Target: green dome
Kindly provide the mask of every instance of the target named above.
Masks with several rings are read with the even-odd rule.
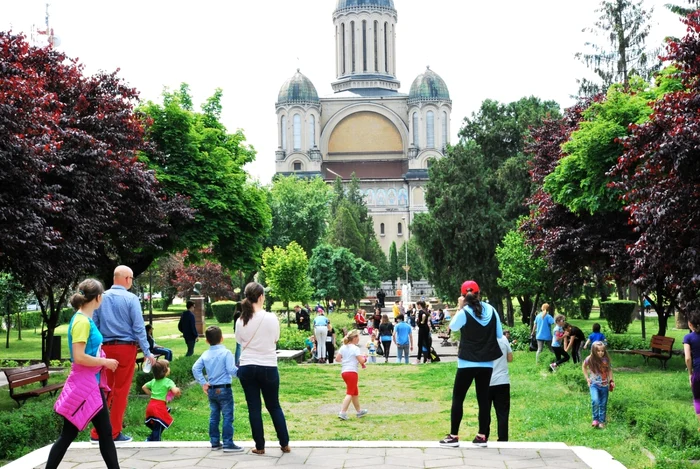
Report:
[[[449,91],[443,79],[428,67],[425,72],[417,77],[412,84],[410,89],[408,103],[422,101],[450,101]]]
[[[370,7],[381,9],[395,10],[394,4],[393,0],[338,0],[337,4],[336,11],[351,9],[360,9]]]
[[[297,69],[297,71],[294,76],[287,80],[280,89],[278,97],[277,104],[283,104],[306,103],[316,104],[320,103],[317,92],[312,82]]]

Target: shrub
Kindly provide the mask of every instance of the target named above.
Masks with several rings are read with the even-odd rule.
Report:
[[[210,319],[214,318],[214,312],[213,314],[212,304],[208,302],[206,302],[205,305],[205,317],[206,319]]]
[[[593,304],[593,300],[588,298],[579,298],[579,308],[581,316],[584,320],[588,320],[590,316],[592,309]]]
[[[211,308],[215,317],[220,324],[228,323],[232,323],[233,319],[238,303],[231,301],[220,301],[211,303]]]
[[[277,348],[280,350],[302,350],[304,347],[304,340],[312,332],[300,330],[294,327],[282,327],[280,333],[280,338],[277,344]],[[340,341],[341,334],[340,330],[336,327],[336,336]]]
[[[626,332],[631,321],[632,314],[635,307],[636,303],[632,301],[622,300],[616,300],[614,301],[609,301],[601,302],[601,314],[604,314],[609,326],[614,332],[618,334]]]
[[[67,308],[62,308],[60,314],[59,319],[59,323],[62,324],[68,324],[75,313],[75,310],[71,307],[65,307]]]
[[[64,420],[53,411],[54,398],[29,401],[18,409],[0,412],[0,460],[12,460],[17,459],[35,449],[52,443],[59,436]]]
[[[523,324],[519,324],[507,329],[511,331],[511,348],[515,351],[526,351],[529,349],[529,345],[531,333],[530,326]],[[452,336],[454,340],[454,332]],[[506,329],[506,326],[503,327]]]
[[[608,350],[641,350],[648,349],[650,345],[648,339],[643,339],[637,336],[632,336],[620,334],[606,334],[607,346]]]

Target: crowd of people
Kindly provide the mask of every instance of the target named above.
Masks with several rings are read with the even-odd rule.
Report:
[[[155,344],[151,328],[145,327],[137,298],[128,291],[133,280],[133,272],[125,265],[114,270],[113,286],[106,292],[99,280],[89,279],[82,281],[70,301],[76,311],[68,326],[68,342],[73,365],[65,387],[54,407],[64,419],[62,431],[50,451],[46,467],[50,469],[58,467],[68,447],[78,434],[92,422],[91,440],[98,444],[107,468],[119,468],[115,444],[132,440],[123,433],[123,418],[134,372],[134,363],[139,346],[153,373],[153,379],[141,387],[150,397],[146,410],[145,423],[151,431],[147,441],[160,441],[162,434],[173,422],[168,402],[182,393],[169,377],[172,352]],[[280,379],[277,364],[276,344],[280,336],[280,324],[276,315],[264,310],[265,291],[262,285],[252,282],[246,286],[240,312],[236,319],[236,355],[223,344],[223,333],[218,326],[209,326],[204,334],[209,347],[192,366],[193,375],[208,398],[210,408],[209,437],[212,450],[231,452],[244,451],[234,441],[234,409],[232,380],[238,377],[245,396],[256,455],[266,453],[262,413],[263,401],[271,418],[282,453],[290,452],[288,428],[279,400]],[[475,384],[478,407],[478,430],[471,443],[485,447],[490,436],[491,408],[496,410],[498,441],[508,441],[508,424],[510,408],[510,381],[507,364],[513,360],[508,331],[504,331],[497,310],[482,300],[479,285],[471,280],[463,283],[454,316],[450,318],[449,329],[460,333],[450,415],[450,430],[440,442],[440,446],[459,446],[464,401],[470,387]],[[339,362],[346,391],[337,417],[346,421],[351,403],[359,419],[369,413],[359,402],[359,371],[382,356],[387,364],[392,343],[397,346],[397,363],[407,363],[414,348],[412,329],[418,327],[417,358],[425,362],[431,359],[431,319],[433,315],[424,300],[406,309],[397,301],[393,323],[378,304],[370,318],[361,310],[354,320],[367,325],[347,333],[339,350],[335,351],[336,336],[334,328],[320,304],[313,322],[313,343],[320,363]],[[615,387],[612,365],[599,324],[594,324],[588,339],[580,329],[568,323],[563,315],[551,316],[547,303],[534,320],[532,334],[537,343],[536,362],[547,345],[557,358],[549,365],[552,373],[569,360],[580,364],[590,391],[593,427],[606,428],[608,395]],[[684,349],[696,414],[700,417],[700,317],[693,313],[688,322],[692,332],[684,337]],[[180,327],[190,352],[194,342],[186,333],[190,325],[191,306],[189,302]],[[312,322],[307,308],[298,307],[297,320],[300,329],[309,330]],[[365,351],[358,346],[362,330],[372,327]],[[581,351],[590,345],[592,353],[581,362]],[[153,352],[166,355],[166,359],[156,361]]]

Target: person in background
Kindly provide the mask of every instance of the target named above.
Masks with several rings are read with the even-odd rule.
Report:
[[[566,333],[564,350],[567,352],[571,351],[571,355],[574,363],[578,363],[581,362],[581,351],[586,340],[585,335],[581,329],[568,323],[565,323],[564,328]]]
[[[339,419],[344,420],[348,420],[347,411],[351,403],[354,405],[357,417],[362,418],[368,413],[367,409],[362,409],[359,400],[359,390],[358,386],[359,378],[359,374],[358,365],[365,367],[366,357],[362,354],[358,344],[360,336],[358,330],[351,330],[343,340],[344,345],[339,350],[336,357],[337,361],[341,362],[341,375],[346,385],[346,395],[341,405],[341,409],[338,415]]]
[[[552,340],[551,324],[554,324],[554,318],[549,313],[550,304],[544,303],[541,308],[541,314],[538,314],[534,322],[531,334],[535,336],[538,344],[536,356],[536,363],[538,363],[539,357],[543,349],[545,344],[549,345]]]
[[[151,324],[147,324],[145,327],[148,341],[151,353],[159,355],[163,355],[168,362],[172,361],[172,350],[162,347],[158,345],[154,342],[153,333],[153,328]]]
[[[609,393],[614,387],[613,372],[609,356],[605,345],[601,342],[594,342],[591,347],[591,354],[583,361],[582,370],[585,378],[589,387],[591,397],[593,421],[591,425],[601,429],[605,428],[607,413],[607,405]]]
[[[326,347],[327,357],[328,363],[333,364],[335,351],[336,337],[336,333],[332,325],[330,319],[328,322],[328,333],[326,339]]]
[[[126,266],[120,265],[114,269],[113,286],[104,293],[101,306],[93,312],[93,320],[104,339],[102,349],[108,358],[116,359],[120,364],[115,371],[107,370],[107,385],[110,390],[107,395],[107,402],[110,408],[110,416],[113,439],[120,444],[132,441],[131,437],[122,433],[124,416],[134,375],[137,345],[142,349],[145,361],[155,364],[155,359],[149,348],[141,307],[137,296],[128,291],[133,285],[133,270]],[[100,439],[97,430],[93,428],[91,432],[91,441],[96,442]]]
[[[265,438],[261,411],[262,411],[261,393],[274,426],[283,453],[290,453],[289,435],[284,414],[279,402],[279,388],[280,382],[276,349],[280,334],[279,320],[275,314],[266,312],[263,308],[265,297],[263,285],[251,281],[246,287],[244,293],[245,298],[241,304],[242,313],[236,327],[238,333],[237,340],[242,345],[241,364],[238,370],[238,376],[247,400],[250,426],[255,446],[252,452],[259,455],[265,454]]]
[[[427,308],[425,301],[421,300],[417,302],[419,310],[417,314],[418,337],[417,352],[417,364],[419,364],[422,356],[425,363],[430,357],[430,348],[432,345],[432,341],[430,329],[430,314]]]
[[[399,315],[397,324],[394,328],[393,335],[393,340],[397,347],[397,363],[401,363],[403,356],[405,361],[405,365],[409,363],[409,353],[413,350],[412,327],[405,322],[404,321],[404,315]]]
[[[607,345],[607,341],[605,335],[600,332],[601,328],[600,323],[593,323],[592,328],[593,332],[589,336],[583,347],[584,349],[588,349],[589,344],[598,341],[602,342]]]
[[[394,322],[396,322],[397,318],[400,313],[399,302],[397,301],[399,300],[395,301],[393,307],[392,305],[392,310]]]
[[[513,361],[513,352],[509,342],[510,336],[510,331],[503,331],[503,337],[498,339],[498,343],[503,355],[494,361],[494,365],[489,388],[489,406],[493,406],[496,414],[498,442],[508,441],[509,427],[510,395],[510,381],[509,377],[508,364]],[[489,415],[489,425],[487,429],[490,433],[490,412]],[[484,434],[488,441],[489,433]]]
[[[204,392],[208,397],[210,409],[209,430],[210,441],[212,450],[218,450],[223,448],[223,452],[242,452],[243,448],[233,443],[234,429],[234,400],[231,385],[232,379],[237,376],[238,369],[236,368],[234,355],[223,344],[223,335],[221,329],[216,326],[209,326],[205,332],[207,343],[211,346],[197,360],[192,368],[193,377],[200,383]],[[223,422],[221,432],[218,425],[222,416]],[[207,378],[203,374],[203,370],[206,370]]]
[[[379,338],[382,346],[384,355],[385,363],[388,363],[394,328],[393,324],[389,320],[388,316],[384,314],[381,321],[378,331]]]
[[[683,345],[685,362],[689,376],[689,381],[693,399],[694,409],[697,417],[700,422],[700,313],[696,312],[692,312],[689,316],[688,323],[691,332],[683,337]]]
[[[556,358],[556,361],[550,364],[550,370],[555,371],[562,364],[570,360],[570,355],[564,350],[565,340],[568,340],[568,333],[563,329],[566,322],[566,317],[560,314],[555,317],[555,327],[552,334],[553,334],[551,345]]]
[[[68,340],[70,357],[72,364],[68,382],[76,381],[76,386],[65,386],[56,403],[57,412],[64,417],[63,426],[59,437],[51,448],[45,468],[57,469],[67,450],[81,430],[65,416],[75,417],[83,406],[72,392],[85,392],[86,384],[90,382],[91,388],[90,392],[100,396],[102,403],[101,408],[90,420],[101,436],[99,442],[101,455],[108,469],[119,469],[120,467],[111,428],[109,412],[105,396],[100,386],[101,370],[106,368],[114,372],[119,365],[118,360],[100,357],[100,348],[103,338],[92,319],[94,310],[100,306],[103,296],[103,286],[98,280],[86,279],[78,285],[77,292],[69,300],[76,312],[71,319],[68,326]],[[79,425],[87,426],[88,418]],[[62,407],[65,399],[66,408]],[[67,407],[80,405],[76,408]]]
[[[318,308],[318,313],[314,321],[314,334],[316,341],[318,357],[318,361],[321,365],[327,362],[326,345],[328,330],[329,319],[325,316],[323,308]]]
[[[384,291],[381,289],[380,288],[377,292],[376,296],[379,303],[380,308],[384,308],[385,306],[385,299],[386,295]]]
[[[193,356],[195,344],[198,340],[199,335],[196,327],[196,323],[194,314],[195,308],[195,303],[189,299],[186,303],[186,309],[182,314],[178,326],[178,330],[182,333],[187,346],[187,352],[185,356]]]
[[[438,443],[442,446],[453,447],[459,446],[459,429],[463,415],[464,401],[471,384],[475,383],[478,406],[478,415],[479,429],[472,443],[477,446],[487,447],[490,421],[490,412],[489,391],[494,362],[503,355],[498,342],[502,335],[502,328],[498,312],[490,305],[482,301],[478,284],[474,281],[468,280],[461,285],[461,295],[458,299],[458,311],[453,317],[449,326],[452,331],[460,330],[460,338],[458,354],[458,366],[453,388],[451,412],[451,431]]]

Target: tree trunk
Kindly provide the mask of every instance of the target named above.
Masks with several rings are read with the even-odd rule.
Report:
[[[514,310],[513,305],[512,298],[509,293],[506,296],[506,305],[507,311],[506,320],[507,324],[510,328],[514,326]]]
[[[532,303],[532,307],[530,311],[529,321],[529,325],[531,331],[532,329],[534,324],[534,320],[536,312],[536,308],[539,301],[540,295],[539,291],[536,295],[534,302]]]
[[[681,329],[681,330],[685,329],[689,329],[687,316],[683,310],[683,309],[679,308],[676,314],[675,319],[676,329]]]
[[[522,315],[522,324],[530,324],[530,318],[533,307],[532,297],[527,294],[522,296],[517,297],[520,307]]]
[[[22,329],[21,318],[21,314],[18,310],[17,314],[17,318],[18,324],[17,322],[18,328],[18,340],[21,341],[22,339]]]

